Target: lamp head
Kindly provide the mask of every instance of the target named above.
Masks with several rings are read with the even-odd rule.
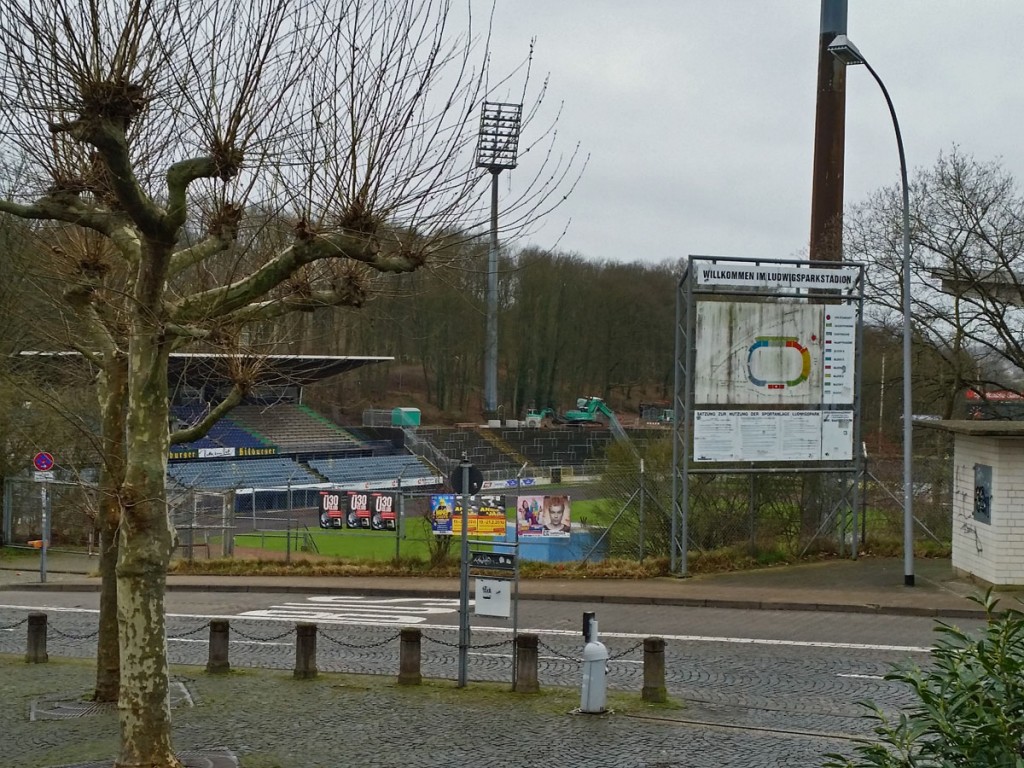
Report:
[[[841,62],[847,65],[857,65],[866,64],[866,60],[854,44],[849,39],[845,34],[838,34],[827,47],[827,50]]]

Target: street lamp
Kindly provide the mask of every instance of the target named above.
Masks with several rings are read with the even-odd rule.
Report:
[[[488,255],[488,268],[485,361],[484,410],[490,419],[497,411],[497,350],[498,330],[497,315],[498,293],[497,267],[498,259],[498,176],[502,170],[515,168],[517,164],[517,155],[522,113],[522,104],[483,102],[477,149],[476,166],[485,168],[492,174],[490,237]]]
[[[903,325],[903,486],[904,494],[904,563],[905,585],[914,586],[913,541],[912,429],[911,346],[912,342],[909,201],[907,169],[903,142],[897,116],[890,96],[881,79],[865,58],[845,34],[840,34],[828,45],[828,49],[843,65],[864,65],[881,89],[889,109],[895,131],[899,154],[902,188],[903,266],[903,295],[902,299]]]

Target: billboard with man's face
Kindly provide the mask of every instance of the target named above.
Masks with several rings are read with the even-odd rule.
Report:
[[[571,501],[568,495],[534,495],[518,497],[516,503],[517,528],[519,536],[569,536],[571,531]]]

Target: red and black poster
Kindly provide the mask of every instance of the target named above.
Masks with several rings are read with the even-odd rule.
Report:
[[[397,494],[393,492],[377,491],[347,491],[347,506],[345,518],[346,527],[368,529],[380,531],[387,530],[395,530],[397,515]]]

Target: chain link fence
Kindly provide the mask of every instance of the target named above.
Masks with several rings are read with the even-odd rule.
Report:
[[[704,557],[744,555],[764,562],[824,551],[850,555],[855,550],[896,554],[903,538],[903,455],[867,455],[863,473],[778,470],[740,474],[727,472],[691,474],[687,521],[688,551]],[[363,560],[420,559],[437,566],[458,556],[458,536],[435,535],[430,525],[431,497],[438,490],[406,489],[397,494],[398,514],[393,530],[321,528],[320,487],[252,488],[212,491],[174,486],[168,488],[169,509],[179,537],[179,556],[188,560],[232,556],[291,560],[294,556]],[[521,549],[521,560],[592,562],[610,557],[639,562],[670,557],[672,536],[681,530],[680,520],[673,526],[673,469],[670,431],[663,430],[660,437],[610,444],[603,455],[577,467],[536,467],[516,478],[515,469],[491,473],[484,494],[504,495],[512,530],[518,495],[562,494],[572,499],[572,536],[550,544],[548,553]],[[916,541],[943,553],[951,540],[952,439],[933,437],[919,443],[912,474]],[[86,552],[95,547],[96,490],[88,484],[47,482],[52,518],[51,548]],[[3,532],[7,545],[31,547],[42,538],[42,484],[19,478],[5,480]]]
[[[22,478],[6,478],[3,485],[3,516],[2,541],[6,546],[35,549],[40,547],[44,534],[44,509],[50,514],[49,529],[49,550],[92,554],[98,546],[97,518],[98,502],[95,486],[86,482],[53,481],[39,482]]]

